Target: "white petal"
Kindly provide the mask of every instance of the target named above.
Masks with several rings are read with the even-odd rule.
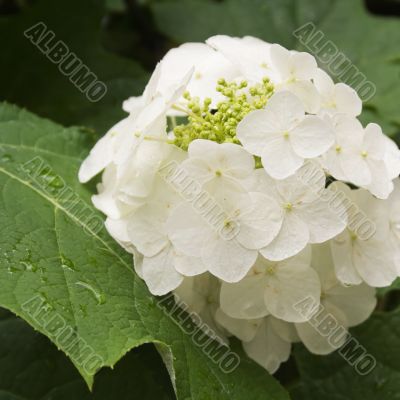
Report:
[[[291,55],[291,63],[293,67],[295,77],[299,80],[306,80],[311,79],[315,76],[317,69],[317,63],[314,57],[310,54],[306,52],[293,52]]]
[[[335,90],[335,86],[333,81],[329,75],[324,71],[322,69],[318,68],[313,78],[313,81],[317,89],[321,94],[324,102],[329,102],[333,100],[333,98]]]
[[[390,179],[394,179],[398,177],[400,173],[400,151],[395,142],[386,136],[385,135],[385,139],[387,143],[385,155],[384,159],[388,173]]]
[[[166,224],[166,228],[169,238],[177,250],[189,256],[196,257],[201,257],[204,243],[211,230],[196,210],[189,204],[185,203],[180,203],[171,213]]]
[[[201,274],[207,271],[207,266],[203,262],[201,258],[197,257],[192,257],[177,253],[176,252],[175,259],[175,267],[176,271],[185,276],[193,276]]]
[[[151,205],[146,205],[141,208],[130,217],[128,221],[127,230],[129,237],[131,241],[139,251],[147,257],[152,257],[161,251],[168,243],[168,239],[166,235],[164,226],[166,218],[164,210],[159,207]]]
[[[127,232],[127,219],[115,219],[107,218],[105,222],[105,226],[109,234],[127,251],[134,254],[136,250],[130,241],[129,236]]]
[[[233,65],[237,66],[241,73],[248,79],[260,80],[266,75],[268,75],[268,68],[270,63],[269,52],[270,44],[256,38],[248,36],[241,38],[232,37],[224,35],[217,35],[207,39],[206,43],[224,55]]]
[[[143,262],[144,256],[136,250],[134,250],[133,253],[133,263],[135,271],[140,278],[143,279]]]
[[[292,212],[286,212],[281,229],[277,237],[267,246],[261,249],[260,252],[266,259],[277,261],[282,260],[292,256],[300,252],[307,244],[309,240],[309,233],[307,225],[298,217]]]
[[[310,203],[320,197],[320,193],[324,190],[326,181],[326,175],[322,168],[315,162],[307,160],[297,172],[292,176],[283,180],[276,181],[275,184],[276,188],[284,203],[290,203],[294,205]]]
[[[177,288],[183,280],[183,276],[176,271],[174,267],[174,252],[171,246],[167,246],[159,253],[152,257],[144,257],[142,268],[142,275],[151,293],[155,295],[163,295]]]
[[[227,283],[222,283],[220,297],[220,305],[222,310],[228,315],[233,318],[252,319],[261,318],[269,314],[264,299],[264,293],[267,282],[262,273],[257,275],[253,275],[243,278],[240,282],[231,284]]]
[[[366,188],[373,194],[380,199],[387,199],[393,189],[393,184],[389,177],[386,166],[385,162],[382,160],[369,160],[368,164],[370,168],[371,176],[371,184],[363,186]]]
[[[337,159],[341,166],[345,176],[345,180],[354,184],[354,185],[361,186],[367,185],[371,183],[372,179],[371,173],[365,160],[361,157],[359,153],[349,152],[343,151],[343,154],[338,155]]]
[[[269,373],[273,374],[279,367],[281,363],[287,361],[290,355],[291,345],[280,337],[274,330],[272,326],[266,321],[260,326],[260,327],[256,335],[252,341],[243,343],[243,348],[248,356],[266,369]]]
[[[384,158],[386,150],[387,143],[383,134],[380,125],[373,123],[371,123],[366,126],[365,131],[364,143],[365,149],[368,153],[368,157],[372,156],[374,159],[381,160]]]
[[[221,94],[215,90],[219,78],[223,77],[228,80],[235,78],[238,74],[237,68],[222,55],[203,43],[186,43],[169,51],[165,56],[161,62],[162,72],[158,88],[164,95],[168,95],[169,87],[177,85],[185,74],[193,67],[194,70],[187,88],[191,95],[199,97],[201,101],[206,97],[211,97],[213,101],[212,104],[216,106],[216,102],[222,99]]]
[[[320,95],[314,85],[309,81],[300,80],[300,81],[289,82],[283,85],[282,84],[282,89],[289,91],[298,97],[301,101],[304,106],[305,111],[309,113],[316,114],[320,110],[321,104],[321,99]]]
[[[247,273],[256,260],[258,251],[246,249],[234,239],[228,240],[221,239],[219,236],[215,235],[215,237],[210,237],[202,250],[202,257],[203,261],[208,267],[210,272],[217,277],[226,282],[239,282]]]
[[[301,120],[304,116],[305,111],[304,106],[300,99],[295,95],[289,91],[285,90],[274,93],[269,100],[264,110],[269,110],[273,115],[275,119],[277,125],[281,131],[289,130]]]
[[[267,109],[263,110],[257,110],[249,113],[237,126],[237,138],[239,139],[246,150],[255,155],[261,156],[264,146],[272,139],[276,136],[280,128],[276,122],[274,113]]]
[[[248,178],[253,171],[255,166],[255,162],[253,156],[246,151],[243,147],[235,144],[227,143],[220,144],[207,140],[199,139],[192,141],[188,148],[189,159],[182,163],[182,168],[186,169],[194,177],[201,183],[214,178],[215,180],[230,179],[240,182]],[[219,177],[215,174],[218,172],[221,173]]]
[[[137,114],[144,106],[145,105],[143,96],[133,96],[131,97],[130,97],[124,101],[122,106],[123,110],[129,113],[133,114]]]
[[[285,80],[289,78],[290,74],[291,60],[290,62],[291,56],[290,51],[283,47],[277,44],[272,44],[270,48],[270,56],[273,69],[279,73],[281,80]]]
[[[240,217],[238,234],[236,237],[239,243],[240,243],[245,247],[251,249],[259,249],[269,244],[277,235],[281,227],[283,218],[283,213],[281,208],[273,198],[262,193],[252,192],[250,196],[251,203],[244,209],[242,214]]]
[[[348,231],[345,231],[330,242],[331,250],[334,263],[335,273],[339,281],[345,284],[359,284],[363,281],[361,277],[354,265],[352,256],[353,252],[351,241]]]
[[[343,83],[339,83],[335,85],[335,92],[336,108],[339,113],[345,113],[355,117],[361,114],[362,108],[362,102],[357,93],[354,89],[347,85]]]
[[[292,343],[300,341],[300,337],[299,339],[294,323],[289,323],[280,319],[276,318],[272,316],[269,316],[268,318],[271,325],[273,329],[277,334],[280,337],[284,340],[290,343]]]
[[[320,281],[317,274],[312,268],[296,262],[295,256],[294,258],[278,264],[274,273],[269,278],[268,284],[265,290],[265,302],[270,313],[274,316],[289,322],[302,322],[308,319],[294,307],[306,298],[311,297],[317,305],[319,300],[321,291]]]
[[[114,155],[114,150],[115,142],[129,130],[132,129],[133,123],[133,118],[127,117],[119,122],[111,128],[109,130],[95,145],[91,150],[89,155],[82,164],[79,171],[79,178],[80,182],[86,182],[103,170],[108,165],[113,161]]]
[[[346,228],[347,220],[344,216],[341,215],[341,208],[335,207],[332,205],[330,201],[324,201],[320,198],[315,201],[304,205],[297,208],[297,215],[307,224],[310,235],[309,239],[310,243],[321,243],[332,238],[342,232]]]
[[[207,182],[216,177],[214,172],[210,169],[209,165],[205,159],[201,158],[189,158],[182,162],[180,166],[182,173],[182,180],[187,175],[196,183],[202,185]],[[183,170],[186,174],[184,175]]]
[[[272,177],[276,179],[284,179],[294,174],[304,163],[304,159],[296,154],[292,147],[291,142],[287,139],[285,139],[282,135],[277,137],[265,146],[261,155],[263,166],[267,173]]]
[[[332,304],[343,312],[346,317],[348,326],[350,327],[358,325],[365,321],[372,313],[376,306],[377,301],[375,294],[375,289],[364,284],[348,287],[338,284],[326,292],[324,301]]]
[[[230,317],[226,314],[220,309],[218,309],[215,316],[217,323],[227,330],[232,334],[241,340],[245,342],[251,341],[255,336],[262,321],[261,319],[251,320],[239,319]]]
[[[397,270],[391,253],[390,252],[390,245],[389,243],[377,241],[370,239],[362,243],[358,243],[354,246],[353,253],[353,258],[356,269],[366,283],[371,286],[376,287],[382,287],[389,286],[397,278]],[[359,238],[358,241],[362,242]]]
[[[347,338],[346,323],[346,319],[342,312],[334,306],[323,304],[323,308],[318,312],[316,317],[307,322],[295,324],[297,331],[300,338],[309,351],[314,354],[325,355],[330,353],[341,347],[345,342]],[[333,321],[332,323],[338,326],[332,326],[332,333],[329,334],[328,321]],[[338,327],[343,327],[337,331]],[[324,317],[325,321],[326,325],[324,325]],[[326,327],[326,331],[322,328]]]
[[[109,217],[114,219],[118,219],[122,217],[126,212],[131,211],[131,207],[128,207],[119,201],[117,181],[116,173],[116,169],[114,164],[110,164],[103,172],[102,177],[102,182],[97,185],[98,194],[91,197],[92,201],[95,207],[101,211]]]
[[[304,158],[314,158],[326,152],[334,143],[334,136],[332,131],[328,125],[323,120],[316,116],[306,116],[290,133],[290,140],[296,154]]]

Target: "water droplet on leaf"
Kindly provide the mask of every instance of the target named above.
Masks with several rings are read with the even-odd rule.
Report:
[[[79,281],[75,283],[77,284],[76,285],[80,286],[88,290],[94,297],[99,305],[101,305],[105,303],[106,299],[105,295],[100,290],[96,288],[92,285],[86,282]]]

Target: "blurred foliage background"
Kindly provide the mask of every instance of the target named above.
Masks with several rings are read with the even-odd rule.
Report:
[[[377,94],[364,105],[363,122],[376,121],[400,144],[400,0],[114,0],[0,0],[0,40],[1,44],[0,83],[0,99],[24,107],[33,112],[63,124],[84,126],[95,136],[101,135],[124,115],[120,105],[127,97],[141,93],[156,63],[171,48],[188,41],[202,41],[212,35],[220,33],[236,36],[253,35],[270,42],[276,42],[292,49],[303,49],[291,32],[310,20],[377,86]],[[160,357],[152,345],[147,345],[133,351],[118,364],[114,370],[100,371],[92,395],[68,359],[44,337],[34,332],[25,322],[0,309],[0,400],[101,399],[174,399],[173,389]],[[322,359],[308,354],[299,346],[294,355],[277,374],[278,379],[287,387],[294,399],[399,399],[400,383],[393,387],[393,380],[385,386],[388,376],[400,379],[399,342],[396,338],[394,358],[385,353],[379,369],[369,381],[360,381],[354,392],[348,393],[348,382],[356,379],[349,367],[335,355]],[[107,94],[100,102],[92,103],[41,53],[24,37],[23,31],[41,20],[108,86]],[[398,311],[400,285],[397,281],[393,288],[382,293],[380,307],[388,312],[378,314],[355,332],[365,337],[371,348],[381,345],[373,340],[380,335],[390,335],[391,329],[398,332],[400,319]],[[389,324],[384,322],[387,314],[395,313]],[[365,332],[374,332],[368,338]]]

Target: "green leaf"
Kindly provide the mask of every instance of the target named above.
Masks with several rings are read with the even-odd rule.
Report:
[[[134,95],[139,95],[142,91],[148,76],[136,62],[119,57],[104,50],[100,41],[100,25],[105,22],[104,16],[105,12],[101,1],[91,0],[84,1],[76,0],[61,1],[39,0],[29,7],[25,7],[21,13],[0,17],[0,38],[2,38],[2,61],[0,67],[0,75],[1,99],[23,106],[42,116],[50,118],[64,124],[79,124],[94,128],[102,133],[125,115],[121,108],[123,100]],[[56,36],[46,47],[50,48],[59,40],[64,42],[69,52],[73,52],[97,77],[99,81],[104,82],[107,88],[105,96],[96,102],[89,101],[85,93],[80,91],[59,69],[59,64],[53,62],[30,40],[24,36],[24,31],[38,23],[46,24],[47,29],[42,38],[51,30]]]
[[[88,400],[108,400],[114,398],[125,400],[136,398],[147,400],[171,400],[175,397],[167,373],[158,354],[151,345],[146,345],[129,353],[124,359],[117,364],[114,370],[105,369],[100,372],[92,394],[88,389],[76,370],[64,354],[56,349],[44,336],[37,333],[19,318],[11,317],[4,319],[0,318],[0,399],[48,400],[52,399],[63,400],[71,399]]]
[[[0,213],[0,254],[4,255],[0,261],[0,305],[25,319],[36,329],[46,335],[69,356],[88,384],[92,384],[96,370],[104,366],[113,366],[131,349],[145,343],[156,343],[171,375],[179,399],[275,399],[288,399],[287,393],[267,372],[245,357],[241,358],[239,367],[229,373],[224,373],[220,365],[224,359],[220,352],[212,359],[203,352],[204,348],[194,343],[192,335],[186,335],[180,326],[149,293],[145,285],[133,272],[131,256],[126,253],[110,238],[102,227],[102,219],[90,204],[90,191],[78,183],[76,177],[82,158],[82,149],[88,151],[91,141],[87,133],[77,128],[66,128],[6,104],[0,107],[0,186],[1,190]],[[217,353],[218,342],[208,345]],[[221,349],[224,357],[228,349]],[[195,328],[189,322],[190,331]],[[182,318],[179,313],[175,318]]]
[[[303,347],[299,345],[295,349],[295,358],[300,372],[301,380],[291,393],[294,400],[336,400],[341,399],[364,400],[392,400],[397,399],[400,392],[400,349],[399,345],[400,337],[400,310],[389,313],[376,313],[366,322],[358,327],[351,330],[353,335],[366,350],[366,352],[376,359],[376,366],[371,372],[365,375],[358,374],[355,368],[348,364],[337,352],[328,356],[316,356],[311,354]],[[353,361],[357,358],[355,354]]]
[[[398,44],[400,40],[400,23],[399,19],[372,15],[367,12],[362,0],[324,0],[316,2],[309,0],[302,1],[290,0],[277,1],[271,0],[226,0],[218,2],[211,0],[175,0],[159,1],[155,0],[151,6],[159,29],[166,35],[178,42],[201,41],[214,34],[226,34],[234,36],[254,35],[269,42],[276,42],[293,49],[304,49],[315,54],[317,58],[323,44],[332,41],[340,52],[344,54],[366,78],[376,86],[377,91],[373,98],[365,103],[366,109],[362,116],[363,122],[378,122],[383,126],[387,134],[392,135],[399,131],[400,121],[398,110],[398,101],[400,94],[399,76],[400,72],[400,52]],[[324,36],[317,45],[306,48],[298,42],[293,32],[305,24],[310,22],[316,25],[313,34],[320,30]],[[350,73],[343,75],[344,82],[351,84]]]

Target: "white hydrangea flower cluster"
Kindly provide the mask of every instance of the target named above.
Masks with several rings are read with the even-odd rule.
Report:
[[[154,295],[162,295],[173,291],[212,327],[225,336],[233,335],[240,339],[247,354],[272,373],[289,357],[292,342],[301,341],[314,354],[327,354],[337,348],[310,323],[311,316],[299,312],[295,305],[310,297],[323,316],[330,313],[343,328],[353,327],[368,318],[376,305],[375,288],[390,285],[400,273],[400,152],[394,142],[384,135],[377,124],[371,123],[364,128],[357,118],[362,111],[362,103],[356,92],[346,84],[333,82],[309,53],[293,51],[250,37],[215,36],[202,43],[188,43],[170,51],[157,66],[142,96],[127,99],[122,106],[129,115],[110,129],[96,145],[81,166],[79,177],[83,183],[104,171],[92,203],[107,216],[106,226],[111,235],[135,258],[135,269]],[[346,339],[342,336],[334,343],[339,346]]]

